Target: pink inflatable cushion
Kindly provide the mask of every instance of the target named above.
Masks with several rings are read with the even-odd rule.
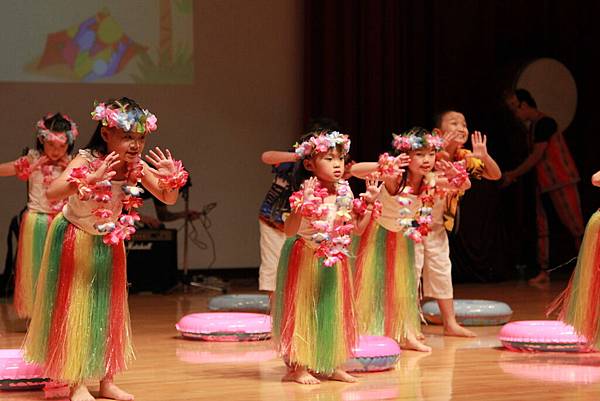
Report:
[[[254,313],[222,312],[217,313],[197,313],[184,316],[176,325],[176,329],[180,332],[183,337],[208,341],[251,341],[264,340],[270,338],[271,334],[271,317],[267,315]]]
[[[0,390],[27,390],[37,388],[41,388],[48,379],[43,376],[43,370],[39,365],[26,363],[23,358],[21,349],[0,349]]]
[[[572,327],[559,321],[541,320],[533,320],[531,321],[518,321],[509,323],[503,326],[498,336],[498,338],[507,349],[514,351],[546,351],[569,352],[588,352],[592,351],[584,337],[577,335]]]
[[[368,372],[388,370],[393,368],[396,364],[400,355],[400,348],[396,341],[390,338],[382,336],[360,336],[358,345],[353,348],[353,357],[347,361],[344,367],[347,371],[356,372]]]

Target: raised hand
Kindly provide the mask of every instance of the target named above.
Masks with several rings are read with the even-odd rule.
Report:
[[[435,165],[435,169],[440,172],[447,178],[451,179],[451,178],[456,176],[460,173],[456,168],[453,163],[450,162],[446,160],[438,160]]]
[[[30,170],[33,171],[34,171],[44,165],[50,161],[50,159],[44,154],[38,158],[31,166]]]
[[[480,131],[475,131],[471,136],[471,140],[473,149],[472,154],[466,157],[474,157],[482,159],[488,155],[487,150],[487,139],[486,135],[482,135]]]
[[[155,174],[161,177],[166,177],[172,175],[176,173],[177,169],[171,154],[167,148],[164,153],[159,147],[155,147],[155,149],[149,151],[150,155],[146,155],[145,158],[152,166],[149,166],[150,171]]]
[[[115,152],[110,152],[99,164],[95,171],[91,173],[87,176],[87,184],[94,184],[101,181],[109,180],[117,173],[114,169],[120,162],[118,154]]]
[[[372,204],[377,198],[381,190],[381,185],[382,187],[383,182],[372,178],[370,178],[365,181],[366,185],[366,192],[359,195],[369,204]]]
[[[315,177],[311,177],[303,182],[303,191],[304,189],[303,195],[304,199],[311,199],[314,195],[315,189],[319,180]]]

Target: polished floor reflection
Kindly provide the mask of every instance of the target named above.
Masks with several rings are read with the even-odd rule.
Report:
[[[479,337],[472,339],[442,337],[440,326],[424,326],[427,342],[434,349],[431,354],[404,351],[395,370],[361,375],[358,383],[325,382],[314,387],[280,382],[286,368],[272,349],[270,341],[239,343],[213,343],[181,339],[173,325],[185,314],[206,311],[209,299],[218,294],[207,291],[163,296],[146,294],[131,296],[130,302],[137,359],[129,371],[117,378],[117,383],[143,401],[211,400],[224,401],[245,400],[353,401],[374,400],[594,400],[600,399],[600,354],[518,353],[503,350],[496,338],[501,326],[474,328]],[[507,302],[515,312],[512,320],[544,319],[544,308],[562,288],[565,283],[554,283],[549,288],[541,289],[514,282],[488,285],[456,285],[456,298],[491,299]],[[24,324],[16,319],[10,306],[3,302],[0,306],[0,348],[18,348],[23,338]],[[0,400],[42,400],[42,391],[0,392]],[[235,287],[234,292],[251,292],[251,288]],[[91,383],[94,390],[98,384]]]

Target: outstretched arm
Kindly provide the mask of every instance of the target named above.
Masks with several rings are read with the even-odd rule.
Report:
[[[273,151],[265,151],[261,156],[261,161],[266,164],[271,165],[277,165],[282,163],[291,162],[295,162],[299,160],[299,156],[295,153],[291,152]]]
[[[547,142],[542,142],[534,144],[532,153],[517,167],[514,169],[505,173],[504,178],[505,185],[508,185],[515,181],[517,178],[526,173],[532,168],[540,162],[547,147]]]
[[[14,165],[15,161],[10,161],[12,162],[7,162],[0,164],[0,175],[1,177],[12,176],[16,175],[16,170]]]

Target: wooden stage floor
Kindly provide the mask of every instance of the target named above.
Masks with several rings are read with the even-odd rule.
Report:
[[[178,337],[174,324],[182,316],[190,313],[206,311],[208,300],[217,293],[208,291],[199,293],[164,295],[139,294],[129,297],[137,358],[129,370],[115,379],[117,383],[142,401],[210,400],[222,401],[285,400],[310,401],[419,400],[600,400],[600,354],[518,353],[502,350],[496,338],[500,326],[475,328],[479,336],[474,339],[442,337],[440,326],[425,326],[424,331],[434,351],[428,354],[404,350],[396,370],[379,373],[361,374],[358,383],[325,382],[319,385],[309,386],[280,382],[286,368],[272,350],[270,341],[242,343],[214,343],[185,340]],[[540,289],[529,287],[523,283],[510,282],[498,284],[456,285],[455,298],[490,299],[508,302],[514,311],[513,320],[544,319],[544,308],[564,286],[564,282],[554,283],[550,288]],[[15,348],[20,346],[23,336],[14,320],[10,306],[3,303],[0,307],[0,348]],[[0,401],[43,399],[43,392],[0,392]],[[252,292],[250,288],[236,287],[231,292]],[[90,383],[91,390],[97,390],[97,383]]]

